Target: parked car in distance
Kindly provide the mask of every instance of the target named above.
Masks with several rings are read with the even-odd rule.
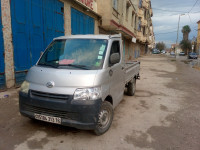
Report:
[[[198,57],[197,53],[194,53],[192,52],[188,54],[188,59],[198,59]]]
[[[157,49],[153,49],[152,54],[160,54],[160,51]]]
[[[172,51],[170,54],[171,56],[175,56],[175,52]]]
[[[185,52],[181,52],[180,51],[179,56],[185,56]]]
[[[166,52],[167,51],[163,50],[162,49],[161,54],[166,54]]]

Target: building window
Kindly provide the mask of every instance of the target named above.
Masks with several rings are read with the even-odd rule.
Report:
[[[139,18],[138,23],[138,31],[141,31],[141,18]]]
[[[132,12],[132,19],[131,26],[135,25],[134,24],[135,14],[136,13]]]
[[[146,35],[146,31],[144,26],[143,28],[143,33],[144,37]]]
[[[116,10],[118,10],[118,0],[113,0],[113,8]]]
[[[140,0],[139,3],[139,8],[142,8],[142,0]]]
[[[128,22],[129,12],[130,4],[131,3],[127,2],[126,7],[126,19]]]
[[[136,30],[137,26],[137,16],[135,14],[135,23],[134,27]]]
[[[110,55],[111,57],[112,54],[117,53],[120,55],[120,42],[118,41],[114,41],[112,44]],[[110,65],[111,65],[111,64],[110,63]]]

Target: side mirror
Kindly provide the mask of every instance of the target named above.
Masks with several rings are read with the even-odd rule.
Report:
[[[113,53],[110,57],[110,64],[113,65],[120,62],[120,57],[119,53]]]
[[[43,54],[43,53],[41,50],[40,54],[40,58]]]

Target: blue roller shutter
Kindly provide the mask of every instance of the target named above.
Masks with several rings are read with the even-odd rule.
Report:
[[[91,17],[73,8],[71,8],[71,23],[72,35],[81,34],[94,34],[94,18]]]
[[[57,0],[11,0],[11,16],[13,39],[14,53],[15,75],[16,81],[16,85],[20,85],[24,81],[27,70],[32,66],[36,64],[40,56],[40,52],[45,50],[45,49],[52,40],[54,38],[59,36],[64,35],[64,16],[63,12],[64,8],[64,4]]]
[[[5,70],[4,63],[4,46],[3,39],[2,26],[2,22],[1,17],[2,19],[1,14],[1,0],[0,2],[0,90],[4,89],[5,87],[5,79],[4,68]]]

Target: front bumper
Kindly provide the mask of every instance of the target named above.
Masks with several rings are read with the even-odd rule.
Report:
[[[27,95],[20,92],[19,95],[19,107],[20,113],[24,116],[35,119],[34,114],[38,114],[50,116],[54,117],[58,117],[62,119],[61,125],[68,126],[80,129],[91,130],[95,128],[98,121],[98,115],[100,111],[102,100],[100,99],[93,101],[75,101],[73,100],[73,96],[68,96],[70,97],[66,100],[54,99],[50,99],[42,97],[33,96],[29,90],[29,94]]]

